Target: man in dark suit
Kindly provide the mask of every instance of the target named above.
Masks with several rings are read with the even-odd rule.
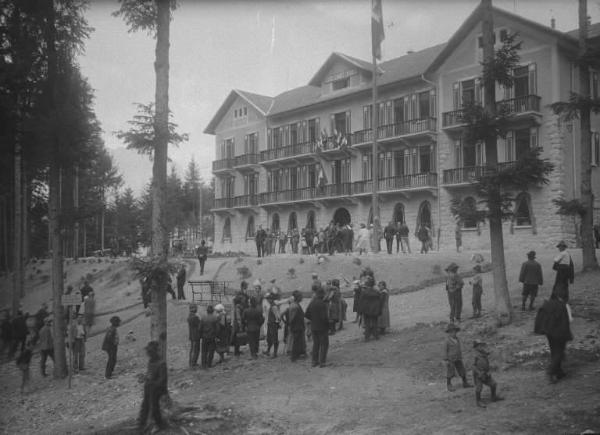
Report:
[[[262,225],[259,225],[259,227],[256,233],[255,238],[255,242],[256,244],[258,257],[261,257],[265,255],[265,253],[263,247],[264,242],[266,241],[267,235],[266,231],[262,228]]]
[[[312,359],[312,366],[315,367],[318,365],[325,368],[327,354],[329,343],[328,332],[329,328],[328,307],[324,300],[325,292],[321,287],[315,290],[315,296],[311,301],[306,309],[305,316],[310,322],[313,340]]]
[[[243,312],[242,319],[244,326],[248,336],[248,342],[252,358],[258,358],[259,343],[260,333],[260,329],[265,320],[261,309],[257,308],[257,299],[254,297],[250,297],[250,307]]]
[[[208,248],[206,244],[205,240],[202,240],[200,245],[197,249],[197,256],[199,260],[200,268],[200,275],[203,275],[204,271],[204,269],[208,254]]]
[[[536,254],[535,250],[527,253],[528,260],[522,264],[522,265],[519,277],[519,282],[523,283],[522,298],[522,310],[525,311],[527,298],[530,298],[529,310],[532,311],[534,308],[534,301],[537,295],[538,290],[538,286],[543,284],[542,266],[535,260]]]
[[[211,368],[216,348],[216,338],[219,319],[214,313],[214,309],[212,305],[207,305],[207,314],[200,319],[199,333],[202,339],[201,352],[201,368]]]
[[[394,237],[397,231],[395,226],[393,222],[390,221],[384,230],[384,236],[386,243],[387,250],[388,254],[392,254]]]

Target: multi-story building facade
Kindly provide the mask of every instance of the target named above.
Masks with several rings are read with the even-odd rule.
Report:
[[[204,131],[216,135],[217,159],[213,163],[215,181],[215,251],[254,251],[254,233],[259,225],[269,229],[322,228],[330,222],[371,223],[372,161],[372,64],[340,53],[333,53],[306,85],[271,97],[233,90]],[[486,163],[484,146],[470,146],[462,142],[461,110],[466,101],[482,102],[481,61],[481,11],[478,7],[447,43],[378,64],[378,153],[380,213],[382,223],[406,221],[413,237],[420,224],[427,224],[433,231],[440,249],[453,248],[457,223],[450,211],[451,200],[456,197],[477,206],[478,199],[470,182]],[[519,66],[514,69],[514,87],[497,87],[496,102],[510,113],[510,129],[505,139],[498,140],[498,161],[509,164],[530,147],[542,147],[542,156],[556,165],[548,185],[515,194],[514,218],[505,224],[505,244],[509,247],[549,246],[560,239],[576,240],[576,220],[555,214],[551,200],[560,196],[570,199],[579,196],[580,152],[578,122],[563,122],[549,109],[551,102],[568,100],[570,91],[577,91],[576,66],[577,41],[575,33],[563,33],[499,9],[494,9],[494,26],[497,45],[509,34],[517,32],[522,43]],[[467,249],[484,249],[490,245],[486,224],[462,222],[463,243]],[[593,116],[592,148],[594,164],[600,159],[600,120]],[[591,26],[590,41],[599,41],[600,25]],[[600,188],[600,176],[594,168],[593,186],[596,193]],[[598,74],[592,73],[592,93],[598,94]]]

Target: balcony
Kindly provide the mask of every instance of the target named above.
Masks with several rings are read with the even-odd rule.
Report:
[[[395,176],[383,178],[379,180],[379,192],[390,192],[402,190],[414,190],[436,188],[437,186],[437,173],[432,173],[429,172],[425,173],[421,173]]]
[[[276,161],[280,161],[286,159],[302,158],[303,157],[310,156],[316,152],[316,143],[312,141],[297,144],[274,148],[267,150],[261,151],[257,162],[262,163]]]
[[[372,194],[373,188],[373,184],[372,180],[363,180],[359,181],[356,181],[352,183],[352,192],[355,196],[368,194]]]
[[[356,146],[366,144],[371,144],[373,140],[373,138],[372,129],[366,129],[362,130],[356,131],[352,134],[352,139],[351,141],[352,145]]]
[[[213,210],[227,209],[232,208],[234,202],[234,198],[215,198],[214,206]]]
[[[493,170],[491,167],[479,165],[480,166],[471,166],[446,170],[443,173],[443,184],[447,186],[450,185],[458,185],[471,184],[477,182],[477,179]],[[506,162],[498,163],[498,170],[506,169],[514,166],[515,162]]]
[[[315,199],[315,192],[316,188],[308,187],[304,188],[293,189],[271,192],[264,192],[259,194],[258,199],[260,205],[276,204],[289,203],[303,201],[311,201]]]
[[[496,108],[497,112],[502,112],[508,116],[519,118],[527,116],[541,117],[540,108],[541,97],[534,95],[525,96],[499,101],[496,104]],[[463,119],[464,110],[462,109],[442,113],[442,129],[453,129],[462,127],[466,124]]]
[[[233,198],[233,202],[232,207],[235,208],[253,207],[258,205],[259,196],[255,194],[251,195],[247,195],[237,196]]]
[[[342,139],[331,136],[319,144],[317,144],[316,151],[323,159],[331,161],[335,160],[344,159],[352,157],[353,153],[352,149],[350,148],[352,137],[351,133],[342,137]]]
[[[235,161],[235,159],[231,158],[227,158],[225,159],[217,160],[213,161],[212,166],[213,173],[214,172],[231,171],[233,168]]]
[[[378,140],[385,141],[389,139],[413,137],[416,137],[428,134],[432,134],[436,132],[437,125],[436,118],[424,118],[426,119],[421,119],[406,121],[398,123],[380,126],[378,129]]]
[[[259,154],[255,153],[249,153],[235,157],[234,165],[233,166],[237,169],[241,169],[247,167],[251,167],[258,164]]]

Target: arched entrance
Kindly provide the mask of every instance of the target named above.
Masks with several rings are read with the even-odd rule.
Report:
[[[337,224],[345,225],[350,223],[351,221],[351,216],[348,210],[347,209],[342,207],[343,208],[338,208],[335,212],[333,218],[334,223]]]
[[[296,212],[292,212],[289,217],[288,224],[288,231],[290,231],[297,228],[298,227],[297,222],[297,216]]]
[[[428,201],[424,201],[420,204],[417,220],[417,226],[415,229],[415,233],[417,232],[420,226],[425,225],[433,232],[432,222],[431,215],[431,206]]]
[[[392,222],[397,223],[403,223],[405,222],[405,218],[404,205],[401,203],[397,203],[394,208],[392,219]]]
[[[279,231],[280,227],[280,221],[279,216],[276,212],[272,217],[272,222],[270,230],[273,231]]]
[[[316,229],[316,223],[315,214],[314,210],[310,210],[307,215],[307,219],[306,228],[315,229]]]

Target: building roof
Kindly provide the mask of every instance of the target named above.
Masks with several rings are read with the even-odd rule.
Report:
[[[591,39],[596,38],[600,36],[600,21],[599,23],[595,23],[588,26],[588,36],[587,34],[588,39]],[[579,30],[578,28],[567,32],[566,33],[570,36],[577,39],[579,38]]]
[[[230,93],[215,114],[203,132],[209,134],[215,134],[215,129],[218,124],[224,115],[233,103],[238,97],[243,99],[260,113],[265,116],[267,115],[273,103],[273,98],[271,97],[234,89]]]

